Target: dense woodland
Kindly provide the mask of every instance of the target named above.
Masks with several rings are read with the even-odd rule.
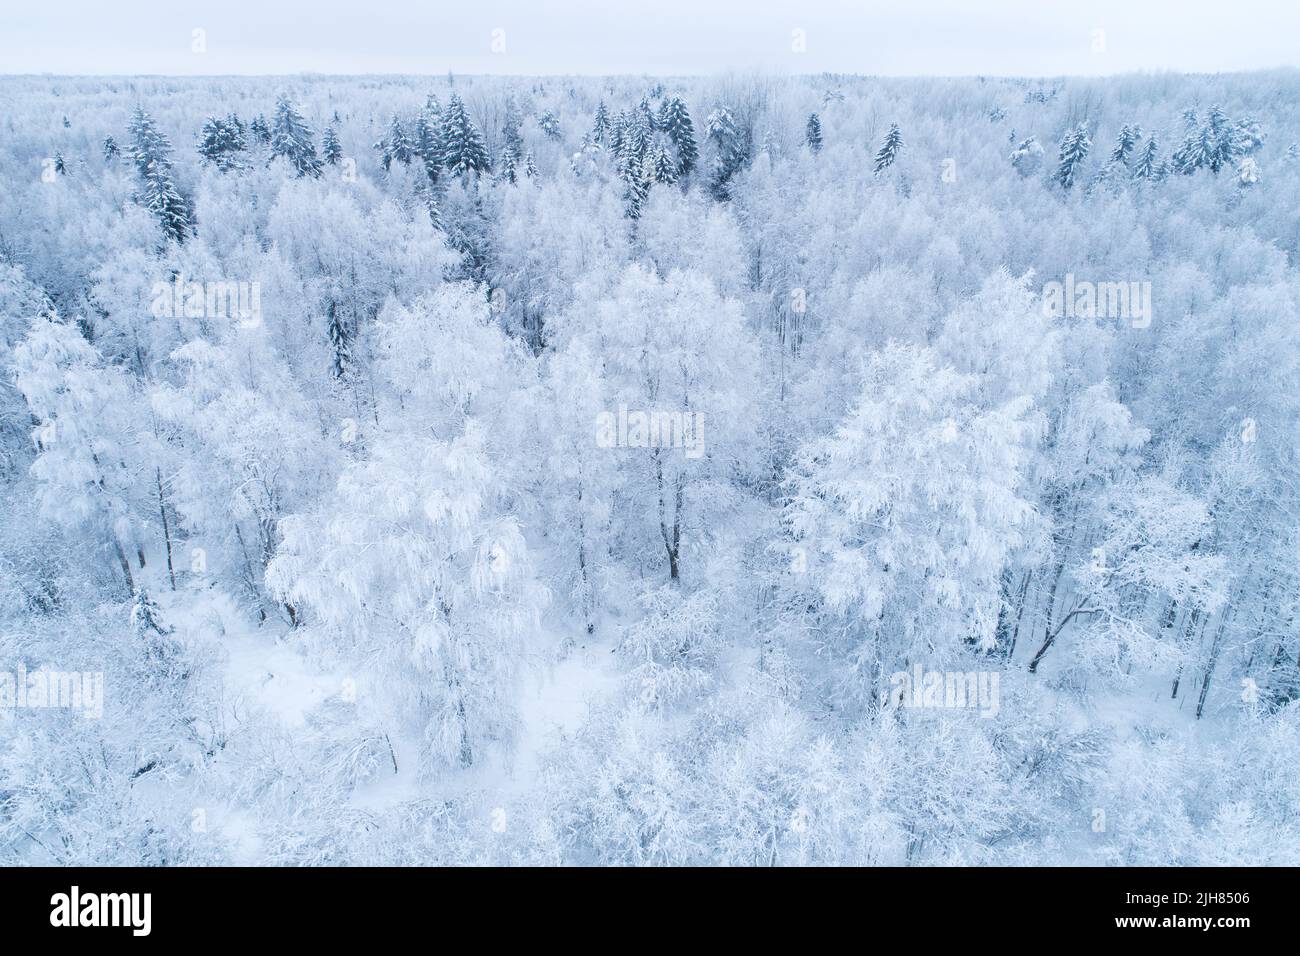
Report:
[[[852,76],[671,78],[317,77],[240,79],[0,78],[0,672],[103,672],[102,717],[52,707],[0,706],[0,864],[1300,864],[1300,144],[1300,73],[1074,79],[886,80]],[[981,674],[999,696],[983,710],[897,694],[898,673]],[[1049,284],[1133,287],[1135,298],[1045,308]],[[686,443],[637,438],[625,414],[654,413],[688,427]]]

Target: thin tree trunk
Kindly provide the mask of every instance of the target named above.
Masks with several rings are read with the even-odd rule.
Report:
[[[133,595],[135,591],[135,587],[133,578],[130,567],[129,561],[118,537],[115,533],[113,536],[113,545],[126,582],[128,596]]]
[[[156,468],[156,477],[159,499],[160,513],[164,532],[166,556],[171,589],[176,591],[176,584],[173,561],[173,548],[167,514],[166,504],[160,470]]]
[[[1199,697],[1196,714],[1198,721],[1202,716],[1213,674],[1217,664],[1221,646],[1221,640],[1230,611],[1225,610],[1219,626],[1213,639],[1204,679]]]

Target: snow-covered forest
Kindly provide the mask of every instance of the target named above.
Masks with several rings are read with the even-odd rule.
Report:
[[[851,76],[581,77],[0,78],[0,864],[1106,864],[1298,864],[1300,847],[1300,72],[1089,79],[877,79]]]

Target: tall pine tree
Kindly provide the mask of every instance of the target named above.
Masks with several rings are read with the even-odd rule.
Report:
[[[679,178],[689,176],[698,161],[698,151],[693,124],[685,103],[678,97],[674,96],[668,101],[661,127],[668,135],[674,146],[677,158],[677,174]]]
[[[1066,190],[1071,189],[1077,177],[1080,166],[1089,153],[1091,143],[1086,123],[1080,123],[1076,128],[1065,135],[1060,146],[1058,167],[1055,173],[1055,180]]]
[[[175,186],[170,158],[172,148],[166,135],[157,127],[152,118],[142,107],[136,107],[129,128],[131,157],[140,176],[142,185],[135,200],[150,211],[160,223],[165,236],[179,243],[184,241],[192,227],[191,213],[188,203]]]
[[[491,169],[491,162],[482,135],[469,116],[458,94],[452,94],[443,118],[443,165],[454,175],[481,174]]]
[[[817,154],[822,149],[823,143],[821,124],[818,116],[815,112],[810,114],[806,128],[806,142],[812,152]]]
[[[901,130],[897,124],[892,124],[880,149],[876,154],[873,165],[873,173],[879,175],[896,161],[898,154],[906,146],[901,136]]]
[[[313,139],[313,131],[286,96],[282,95],[277,100],[275,116],[272,126],[270,143],[272,159],[283,156],[300,176],[320,177],[322,168],[321,162],[317,157]]]

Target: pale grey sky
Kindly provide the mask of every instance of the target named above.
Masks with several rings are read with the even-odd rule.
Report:
[[[609,0],[491,0],[399,2],[388,0],[227,0],[186,4],[172,0],[6,0],[0,19],[0,73],[116,74],[441,73],[621,73],[694,74],[753,69],[793,73],[844,72],[884,75],[1050,74],[1109,74],[1144,70],[1231,71],[1300,64],[1300,3],[1295,0],[992,0],[809,0],[793,4],[753,0]]]

